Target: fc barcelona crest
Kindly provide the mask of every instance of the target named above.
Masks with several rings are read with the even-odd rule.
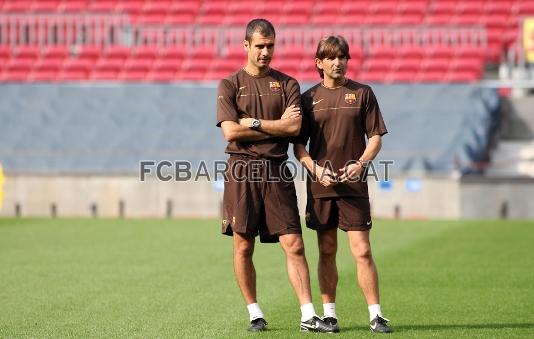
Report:
[[[356,94],[352,93],[349,93],[345,94],[345,102],[349,104],[353,104],[356,103]]]
[[[272,81],[274,82],[269,82],[271,91],[277,93],[275,92],[279,92],[281,90],[281,86],[279,82],[277,81]]]

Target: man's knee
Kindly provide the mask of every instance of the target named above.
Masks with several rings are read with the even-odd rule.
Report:
[[[323,242],[319,243],[319,250],[320,260],[330,260],[335,259],[337,251],[337,245],[333,243],[329,242]]]
[[[305,252],[304,245],[303,241],[301,236],[292,236],[285,239],[284,239],[283,243],[283,247],[286,254],[292,256],[303,256]]]
[[[354,256],[356,260],[361,261],[368,261],[372,259],[372,255],[371,248],[369,245],[365,244],[366,245],[362,244],[361,245],[353,247],[352,251]]]
[[[239,257],[244,257],[244,258],[252,256],[254,251],[254,242],[252,241],[248,241],[243,240],[239,241],[234,242],[234,256]]]
[[[337,251],[337,228],[333,230],[322,231],[318,232],[318,240],[320,260],[324,261],[325,260],[329,261],[331,260],[335,260],[336,255]]]

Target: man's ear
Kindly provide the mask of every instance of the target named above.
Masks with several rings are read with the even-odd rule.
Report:
[[[246,40],[244,40],[243,44],[245,52],[246,51],[247,51],[249,47],[249,42]]]
[[[320,59],[316,58],[315,59],[315,63],[317,67],[318,68],[322,70],[323,69],[322,62]]]

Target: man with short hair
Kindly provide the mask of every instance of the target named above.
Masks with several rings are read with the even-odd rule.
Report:
[[[321,40],[318,45],[315,58],[316,67],[323,81],[302,94],[303,120],[301,133],[294,147],[295,155],[311,174],[314,180],[308,176],[307,188],[308,196],[306,211],[306,222],[308,227],[317,231],[319,254],[318,272],[323,304],[325,322],[339,329],[335,307],[335,300],[338,275],[336,264],[337,242],[337,229],[339,228],[348,234],[351,252],[356,262],[358,281],[368,305],[371,331],[386,333],[391,331],[387,324],[388,320],[382,316],[379,300],[378,275],[371,251],[369,234],[372,224],[367,183],[360,179],[365,177],[367,164],[375,158],[381,147],[381,138],[387,131],[375,95],[369,86],[355,82],[345,77],[350,56],[348,43],[341,36],[329,36]],[[309,138],[309,152],[304,148]],[[366,146],[366,135],[369,141]]]
[[[225,152],[230,154],[223,198],[224,212],[222,230],[223,234],[233,236],[235,276],[248,308],[251,323],[249,331],[264,331],[267,323],[256,298],[256,271],[252,260],[255,238],[259,233],[261,242],[279,242],[285,254],[289,280],[294,289],[301,307],[300,331],[333,332],[335,328],[324,323],[316,314],[312,303],[308,265],[305,256],[295,189],[292,176],[286,164],[289,137],[298,136],[301,125],[300,102],[300,89],[296,80],[269,67],[274,52],[275,30],[271,23],[263,19],[254,19],[247,26],[244,47],[248,57],[246,67],[222,80],[218,87],[217,110],[217,126],[221,127],[225,138],[229,142]]]

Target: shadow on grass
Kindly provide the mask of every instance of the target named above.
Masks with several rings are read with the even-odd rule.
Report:
[[[417,325],[393,325],[391,326],[394,332],[398,332],[411,330],[418,331],[431,331],[462,329],[460,330],[478,329],[534,329],[534,323],[507,323],[503,324],[439,324]],[[369,327],[357,326],[342,327],[342,331],[369,331]]]

